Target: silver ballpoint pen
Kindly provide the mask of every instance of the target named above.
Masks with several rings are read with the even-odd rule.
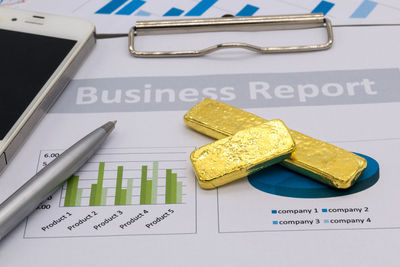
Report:
[[[92,156],[112,130],[114,129],[116,121],[110,121],[93,131],[69,148],[36,174],[0,205],[0,240],[5,236],[26,217],[35,210],[38,205],[50,195],[60,186],[73,174]]]

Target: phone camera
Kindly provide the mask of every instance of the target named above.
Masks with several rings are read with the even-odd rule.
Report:
[[[13,18],[10,20],[14,21],[17,21],[17,18]]]

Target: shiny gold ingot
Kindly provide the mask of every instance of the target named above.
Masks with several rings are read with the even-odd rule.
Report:
[[[296,151],[288,158],[281,163],[283,166],[333,187],[341,189],[345,189],[353,185],[362,172],[366,168],[367,164],[365,159],[345,150],[295,131],[289,130],[296,144]],[[261,124],[266,122],[267,120],[245,111],[211,99],[206,98],[196,105],[185,114],[184,119],[185,123],[190,127],[199,132],[214,138],[218,139],[230,136],[241,130]]]
[[[214,188],[241,178],[251,174],[259,170],[282,161],[289,156],[295,150],[295,144],[288,130],[283,122],[279,120],[272,120],[256,126],[240,131],[229,137],[224,138],[199,148],[192,152],[190,157],[200,186],[206,189]]]

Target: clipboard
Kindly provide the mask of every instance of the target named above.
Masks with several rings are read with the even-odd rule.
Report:
[[[232,17],[193,19],[173,20],[145,21],[137,21],[135,26],[130,29],[129,36],[129,50],[132,56],[139,57],[194,57],[203,56],[221,49],[237,48],[241,48],[264,54],[279,53],[308,52],[329,49],[333,43],[333,36],[332,25],[329,19],[325,18],[322,13],[317,13],[313,14],[290,15],[268,16],[242,17]],[[140,36],[149,35],[178,34],[206,32],[239,31],[254,31],[277,30],[308,29],[322,27],[326,28],[327,39],[325,43],[310,45],[280,46],[264,47],[242,42],[230,42],[218,44],[198,50],[170,51],[138,51],[135,47],[135,39]]]

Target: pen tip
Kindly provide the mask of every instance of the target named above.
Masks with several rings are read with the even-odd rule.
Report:
[[[112,131],[115,127],[115,123],[118,121],[110,121],[108,122],[102,126],[100,127],[102,128],[108,133]]]

